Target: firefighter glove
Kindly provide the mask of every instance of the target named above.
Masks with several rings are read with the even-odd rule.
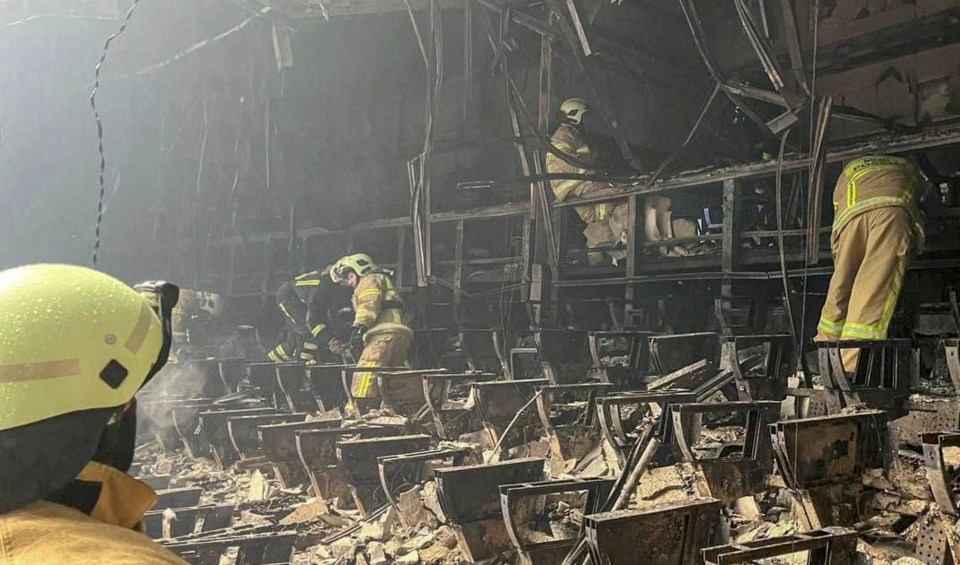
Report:
[[[362,325],[355,325],[352,329],[349,345],[351,351],[357,356],[361,353],[364,347],[364,335],[368,329]]]
[[[338,339],[332,338],[327,344],[328,350],[335,355],[339,356],[344,354],[348,348],[346,344]]]

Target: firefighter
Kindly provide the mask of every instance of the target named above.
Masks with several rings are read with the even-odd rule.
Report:
[[[917,166],[903,158],[888,156],[868,156],[852,160],[844,169],[836,185],[833,198],[835,217],[832,229],[831,244],[835,267],[818,327],[816,341],[857,340],[881,340],[886,338],[901,290],[911,252],[923,248],[923,216],[919,208],[920,189],[925,185],[926,178]],[[843,363],[846,371],[852,373],[856,370],[859,351],[855,348],[843,351]]]
[[[218,294],[210,292],[181,289],[178,302],[172,313],[173,350],[170,356],[170,361],[177,361],[184,358],[199,357],[203,356],[196,343],[197,339],[194,334],[200,324],[208,323],[213,320],[219,318],[223,312],[223,298]]]
[[[596,159],[585,134],[583,124],[584,117],[590,110],[589,106],[583,99],[567,99],[560,107],[562,122],[553,135],[551,142],[556,149],[583,166],[577,166],[552,153],[546,155],[546,168],[548,173],[594,174],[592,167]],[[603,203],[574,207],[577,213],[586,226],[583,232],[589,249],[613,247],[626,242],[627,216],[627,204]],[[570,196],[585,197],[594,192],[611,186],[604,182],[570,179],[551,180],[552,190],[558,202],[563,202]],[[602,252],[587,252],[588,264],[598,265],[607,261]],[[616,263],[626,257],[626,250],[608,250],[606,254]]]
[[[333,281],[354,288],[352,301],[355,312],[351,335],[350,346],[353,351],[363,350],[357,362],[357,367],[397,367],[405,364],[413,339],[413,332],[405,318],[402,300],[395,287],[391,271],[376,266],[370,256],[362,253],[341,258],[334,266],[330,273]],[[373,373],[354,373],[351,385],[351,393],[358,413],[363,414],[379,405],[381,396]]]
[[[151,293],[157,311],[143,295],[108,275],[82,267],[63,265],[30,265],[0,272],[0,501],[0,559],[1,563],[32,565],[78,565],[109,564],[186,565],[183,561],[142,534],[141,518],[156,502],[156,494],[145,484],[127,475],[134,453],[136,430],[135,394],[166,363],[171,341],[170,312],[177,299],[178,288],[164,283],[149,284],[142,291]]]
[[[294,362],[315,363],[321,344],[335,355],[342,355],[345,350],[345,344],[337,338],[329,323],[330,319],[328,312],[347,300],[346,294],[330,277],[330,266],[302,274],[278,288],[276,296],[278,307],[283,312],[287,327],[285,339],[268,353],[268,358],[275,362]]]

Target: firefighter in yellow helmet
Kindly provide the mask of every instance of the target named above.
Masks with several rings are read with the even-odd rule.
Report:
[[[589,105],[582,99],[573,98],[565,101],[560,108],[562,122],[553,135],[551,141],[555,148],[577,164],[573,164],[553,153],[548,153],[546,157],[546,169],[548,173],[591,174],[595,172],[592,167],[596,159],[583,128],[583,118],[590,110]],[[605,202],[573,208],[587,227],[583,230],[588,249],[613,247],[625,241],[628,205]],[[585,197],[598,190],[611,187],[608,183],[573,179],[551,180],[552,190],[558,202],[563,202],[570,196]],[[602,252],[588,252],[588,261],[592,266],[607,262]],[[626,256],[625,250],[616,249],[606,253],[615,263]]]
[[[413,332],[407,323],[401,298],[397,291],[390,271],[376,266],[367,254],[356,254],[340,258],[331,271],[331,278],[335,282],[354,288],[352,301],[355,312],[350,345],[353,351],[363,349],[357,361],[357,367],[396,367],[405,364],[413,341]],[[361,414],[377,407],[381,401],[377,382],[373,373],[358,373],[354,373],[351,385],[351,395],[354,399],[356,410]]]
[[[921,190],[927,179],[915,164],[903,158],[888,156],[868,156],[853,160],[844,169],[836,185],[833,198],[835,218],[833,223],[831,241],[835,267],[818,327],[817,341],[855,340],[885,340],[898,301],[911,251],[923,249],[923,217],[918,205]],[[858,349],[843,351],[844,370],[853,374],[857,367]]]
[[[179,360],[191,358],[204,357],[204,353],[198,345],[197,333],[202,333],[203,326],[223,315],[223,299],[218,293],[185,289],[181,289],[178,302],[172,313],[172,329],[173,343],[169,361],[175,362]]]
[[[133,457],[136,421],[134,395],[165,364],[170,346],[170,312],[177,299],[177,287],[163,283],[147,284],[138,292],[110,276],[83,267],[62,265],[33,265],[0,272],[0,537],[0,563],[21,565],[170,564],[186,563],[145,536],[140,525],[143,514],[155,503],[156,495],[149,487],[126,474]]]
[[[278,306],[284,315],[286,325],[285,338],[272,350],[268,353],[268,358],[275,362],[295,362],[314,363],[322,345],[332,353],[339,356],[345,351],[345,344],[337,338],[331,325],[330,313],[346,303],[348,296],[330,277],[330,265],[323,269],[301,274],[291,281],[285,283],[278,289],[276,297]]]

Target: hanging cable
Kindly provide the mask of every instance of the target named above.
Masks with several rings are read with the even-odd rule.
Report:
[[[97,209],[97,217],[95,231],[95,239],[92,257],[92,265],[96,269],[101,238],[101,230],[103,214],[103,205],[105,194],[105,173],[106,165],[103,144],[103,126],[96,102],[96,97],[99,90],[101,69],[111,44],[115,39],[125,31],[134,11],[140,0],[133,0],[132,4],[128,10],[122,23],[118,30],[105,41],[102,53],[98,63],[95,68],[95,79],[93,89],[90,96],[90,102],[94,115],[97,127],[98,141],[98,148],[100,159],[99,182],[99,193]]]

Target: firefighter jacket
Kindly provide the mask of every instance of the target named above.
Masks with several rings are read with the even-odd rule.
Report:
[[[333,282],[329,274],[329,267],[298,275],[291,285],[286,285],[278,292],[287,296],[278,296],[278,302],[285,315],[295,323],[298,332],[318,343],[323,343],[329,340],[330,334],[328,324],[330,318],[328,313],[347,301],[347,289]],[[297,308],[287,306],[291,300],[297,300],[306,307],[305,315],[299,312]]]
[[[362,277],[355,288],[352,301],[355,312],[354,326],[362,325],[367,328],[366,337],[388,332],[400,332],[413,335],[411,328],[407,324],[403,310],[403,302],[395,287],[392,277],[385,271],[375,271]]]
[[[185,561],[165,549],[142,533],[140,525],[143,515],[156,501],[156,494],[145,484],[111,467],[90,462],[75,482],[82,492],[93,493],[93,496],[79,496],[63,503],[40,501],[0,516],[0,565],[186,565]]]
[[[835,216],[832,229],[832,247],[836,253],[839,234],[851,219],[866,211],[884,207],[902,207],[910,213],[915,250],[923,250],[923,217],[918,205],[921,184],[926,180],[922,172],[911,162],[903,158],[888,156],[866,156],[850,162],[844,169],[836,185],[833,197]]]
[[[576,126],[564,123],[559,126],[552,137],[551,142],[558,150],[584,164],[591,165],[595,162],[595,157],[585,136]],[[601,182],[572,179],[551,180],[551,189],[559,202],[565,201],[571,194],[579,197],[608,186]],[[606,219],[612,211],[613,207],[610,203],[601,203],[594,205],[574,207],[577,213],[586,224]],[[548,153],[546,157],[546,168],[548,173],[591,174],[592,170],[577,167],[565,161],[552,153]]]

